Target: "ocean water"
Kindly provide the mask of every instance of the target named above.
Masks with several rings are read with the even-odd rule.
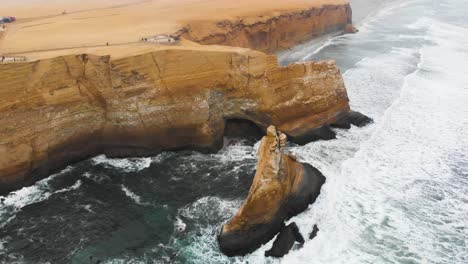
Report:
[[[55,175],[5,197],[0,209],[0,263],[148,263],[457,263],[468,263],[468,2],[463,0],[428,0],[388,1],[354,0],[353,4],[360,32],[352,35],[328,36],[280,54],[282,63],[307,60],[335,59],[343,74],[353,108],[374,118],[375,123],[366,127],[337,130],[337,140],[314,142],[302,147],[292,145],[288,148],[301,160],[317,167],[328,178],[319,198],[308,210],[290,220],[297,223],[302,234],[307,237],[316,223],[320,230],[317,237],[296,248],[282,259],[265,258],[263,253],[271,246],[271,242],[246,257],[226,258],[217,248],[216,236],[222,224],[234,214],[247,194],[255,168],[257,143],[227,139],[225,146],[218,154],[205,155],[194,152],[167,152],[151,158],[127,159],[111,159],[101,156],[76,164]]]

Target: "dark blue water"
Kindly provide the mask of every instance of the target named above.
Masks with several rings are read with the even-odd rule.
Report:
[[[7,197],[1,211],[2,223],[0,234],[2,241],[2,250],[0,258],[3,262],[18,261],[28,263],[92,263],[120,259],[124,262],[132,260],[187,263],[194,256],[188,247],[197,240],[201,228],[218,225],[229,217],[225,210],[235,210],[248,191],[252,180],[256,161],[253,148],[238,142],[232,142],[217,155],[204,155],[193,152],[163,153],[154,158],[138,159],[109,160],[102,156],[75,165],[60,173]],[[217,230],[213,229],[213,244]]]

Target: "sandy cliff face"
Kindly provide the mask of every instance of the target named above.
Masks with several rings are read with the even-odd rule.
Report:
[[[248,50],[231,48],[222,51],[218,49],[192,50],[162,50],[124,58],[112,60],[109,56],[73,55],[26,63],[0,64],[0,184],[0,191],[5,192],[29,183],[71,163],[103,152],[111,156],[139,156],[153,154],[161,150],[187,148],[210,150],[218,148],[222,141],[226,120],[234,118],[249,120],[264,129],[272,123],[290,136],[300,136],[321,125],[332,122],[341,114],[349,112],[348,99],[341,75],[333,62],[310,62],[282,67],[278,66],[276,57]]]
[[[277,131],[273,125],[267,129],[267,135],[262,139],[258,154],[257,170],[248,196],[242,206],[236,214],[228,223],[224,225],[218,239],[221,250],[228,256],[243,255],[251,252],[270,240],[282,229],[285,220],[303,211],[318,197],[321,187],[325,181],[325,177],[316,169],[309,165],[298,162],[292,157],[283,152],[287,142],[287,136],[281,132]]]
[[[217,22],[209,21],[203,21],[193,22],[188,26],[175,33],[182,37],[203,44],[216,44],[249,48],[265,52],[271,53],[294,46],[329,32],[338,31],[345,32],[346,28],[352,23],[352,12],[349,4],[342,4],[338,5],[325,5],[294,12],[287,12],[276,15],[261,15],[254,17],[239,18],[235,20],[225,20]]]

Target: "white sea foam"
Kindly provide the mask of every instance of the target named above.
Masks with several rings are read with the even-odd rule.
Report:
[[[89,204],[87,205],[82,206],[83,208],[84,209],[90,213],[95,213],[92,209],[92,205]]]
[[[125,158],[121,159],[117,158],[108,158],[104,155],[100,155],[92,159],[93,164],[102,164],[107,167],[116,168],[120,169],[124,171],[129,172],[139,171],[150,167],[151,163],[155,160],[157,161],[157,157],[153,158]]]
[[[382,34],[376,37],[389,42],[394,42],[403,39],[414,42],[412,46],[392,47],[383,53],[365,58],[343,75],[345,80],[353,108],[364,112],[376,119],[376,124],[363,128],[353,128],[349,131],[338,131],[338,140],[322,141],[290,149],[303,161],[309,162],[318,168],[328,177],[317,202],[305,212],[290,220],[298,224],[303,235],[308,236],[314,224],[318,224],[320,231],[314,240],[306,242],[303,248],[292,252],[281,260],[266,260],[263,255],[265,246],[245,258],[236,259],[241,263],[409,263],[464,263],[468,257],[467,247],[468,227],[468,180],[466,176],[468,165],[468,76],[465,72],[468,55],[468,29],[444,23],[434,18],[415,16],[415,23],[405,24],[414,34],[401,33],[396,37]],[[382,11],[376,18],[366,22],[369,37],[380,29],[382,22],[402,12],[401,3]],[[404,4],[405,8],[419,8],[429,6],[423,1],[409,1]]]
[[[389,52],[372,57],[365,58],[360,61],[352,68],[347,71],[343,75],[350,99],[351,108],[372,116],[375,119],[379,119],[385,111],[399,95],[399,88],[406,75],[415,70],[419,59],[419,48],[392,48]]]
[[[312,59],[315,55],[319,53],[324,49],[330,46],[344,44],[354,42],[362,42],[362,38],[370,34],[375,34],[376,28],[376,21],[397,12],[402,8],[411,4],[416,3],[421,0],[406,1],[399,0],[379,1],[374,1],[370,3],[366,0],[356,0],[351,3],[353,7],[355,3],[358,9],[366,9],[366,10],[360,19],[357,25],[359,32],[355,34],[329,34],[313,40],[309,42],[278,53],[278,59],[283,65],[287,62],[308,61]],[[396,37],[407,38],[412,38],[413,36],[401,35]],[[394,35],[388,34],[385,38],[395,38]],[[368,42],[376,40],[367,39]],[[369,7],[369,5],[373,5],[373,7]]]
[[[218,197],[208,196],[207,197],[203,197],[191,204],[179,209],[179,216],[195,222],[198,226],[196,230],[197,235],[190,236],[193,241],[187,246],[180,249],[183,254],[189,256],[193,256],[191,259],[191,263],[227,263],[230,261],[228,257],[219,252],[217,242],[215,238],[221,227],[221,225],[211,225],[210,222],[226,221],[233,216],[240,206],[242,201],[240,200],[226,200]]]
[[[73,189],[75,185],[70,187],[63,190],[55,191],[50,188],[49,183],[54,178],[67,173],[74,169],[70,166],[58,173],[50,176],[47,178],[37,182],[33,186],[23,187],[22,189],[12,192],[6,196],[0,198],[4,202],[0,206],[0,228],[4,226],[16,218],[16,213],[26,206],[32,204],[41,202],[48,199],[52,195],[59,192]]]
[[[288,263],[334,263],[399,263],[403,262],[424,263],[463,263],[467,258],[466,244],[468,211],[468,187],[457,182],[467,183],[459,174],[454,173],[453,164],[465,164],[458,170],[467,170],[466,155],[468,151],[468,107],[468,76],[463,73],[468,59],[468,29],[442,23],[432,18],[422,18],[408,27],[415,29],[427,29],[425,39],[430,40],[418,52],[420,61],[415,70],[404,78],[397,99],[389,108],[372,105],[363,94],[353,94],[358,75],[353,77],[355,69],[350,70],[345,76],[345,80],[351,80],[350,91],[356,103],[373,115],[385,110],[368,136],[356,130],[340,138],[334,143],[321,143],[296,150],[302,157],[326,171],[327,181],[317,202],[305,213],[294,218],[304,233],[309,233],[316,222],[320,229],[317,238],[305,244],[303,249],[291,253],[280,262]],[[334,166],[323,161],[342,156],[339,149],[323,149],[340,143],[361,145],[358,151],[347,160]],[[385,69],[398,61],[394,59],[392,64],[380,63]],[[324,159],[311,158],[315,154]],[[375,77],[369,84],[376,83]],[[359,92],[369,91],[368,87]]]
[[[85,172],[82,176],[86,178],[90,179],[96,182],[101,183],[105,181],[109,181],[112,179],[109,176],[103,173],[95,174],[96,173]]]
[[[48,188],[47,183],[50,179],[46,179],[37,183],[33,186],[25,187],[17,191],[11,193],[7,196],[2,198],[5,198],[3,205],[7,207],[13,207],[19,209],[27,205],[39,202],[44,200],[48,198],[51,194],[50,190]]]
[[[184,217],[194,220],[203,220],[202,218],[207,219],[205,220],[227,219],[235,213],[240,206],[241,202],[240,200],[229,201],[231,200],[225,200],[218,197],[211,196],[207,196],[199,199],[193,203],[183,208],[179,209],[179,214]]]
[[[23,187],[22,189],[12,192],[6,196],[0,198],[4,201],[0,206],[0,218],[2,221],[1,226],[3,226],[7,223],[14,218],[15,213],[22,208],[28,205],[40,202],[45,200],[49,198],[53,193],[53,192],[49,186],[49,182],[54,178],[60,175],[71,171],[74,168],[70,166],[65,169],[59,173],[52,175],[47,178],[37,182],[33,185],[28,187]]]
[[[174,225],[177,232],[183,232],[185,231],[187,226],[182,220],[180,217],[177,217]]]
[[[401,11],[404,8],[411,5],[416,4],[422,0],[394,0],[392,1],[386,1],[381,8],[370,14],[360,22],[358,26],[361,33],[362,32],[375,34],[380,32],[375,26],[382,26],[382,23],[374,23],[380,20],[385,20],[391,15]]]
[[[127,187],[125,185],[121,184],[121,188],[125,195],[131,199],[136,203],[140,205],[144,205],[147,203],[142,202],[142,198],[138,195],[133,192]]]
[[[4,240],[0,240],[0,252],[4,250],[5,246],[3,245],[8,242]]]
[[[213,154],[214,157],[219,158],[220,162],[224,162],[241,161],[247,159],[247,158],[254,159],[256,158],[256,153],[258,149],[258,143],[253,147],[243,144],[242,140],[237,142],[231,143],[226,146],[222,149],[216,154]]]
[[[61,189],[54,192],[53,193],[53,194],[57,194],[71,191],[76,190],[81,186],[82,182],[81,180],[77,180],[73,185],[67,188]]]
[[[127,257],[129,258],[118,258],[110,260],[107,260],[101,263],[108,264],[138,264],[155,263],[159,264],[160,263],[166,263],[164,262],[158,261],[160,262],[154,262],[154,260],[150,259],[145,258],[147,257],[139,258],[131,258]]]
[[[284,51],[282,51],[277,54],[279,61],[286,65],[285,61],[290,62],[305,61],[310,59],[314,55],[321,51],[324,48],[332,44],[338,42],[340,38],[345,38],[347,36],[339,35],[335,34],[328,34],[321,37],[313,40],[301,45],[296,46]]]

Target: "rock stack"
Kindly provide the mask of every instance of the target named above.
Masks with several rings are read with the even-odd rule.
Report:
[[[285,220],[290,218],[307,209],[308,205],[314,202],[319,195],[321,187],[325,181],[325,177],[316,169],[308,164],[298,162],[284,152],[287,142],[287,136],[272,126],[267,128],[267,135],[262,139],[258,154],[257,170],[248,197],[238,212],[228,223],[224,225],[218,238],[221,251],[229,256],[244,255],[252,252],[271,239],[283,229]]]

